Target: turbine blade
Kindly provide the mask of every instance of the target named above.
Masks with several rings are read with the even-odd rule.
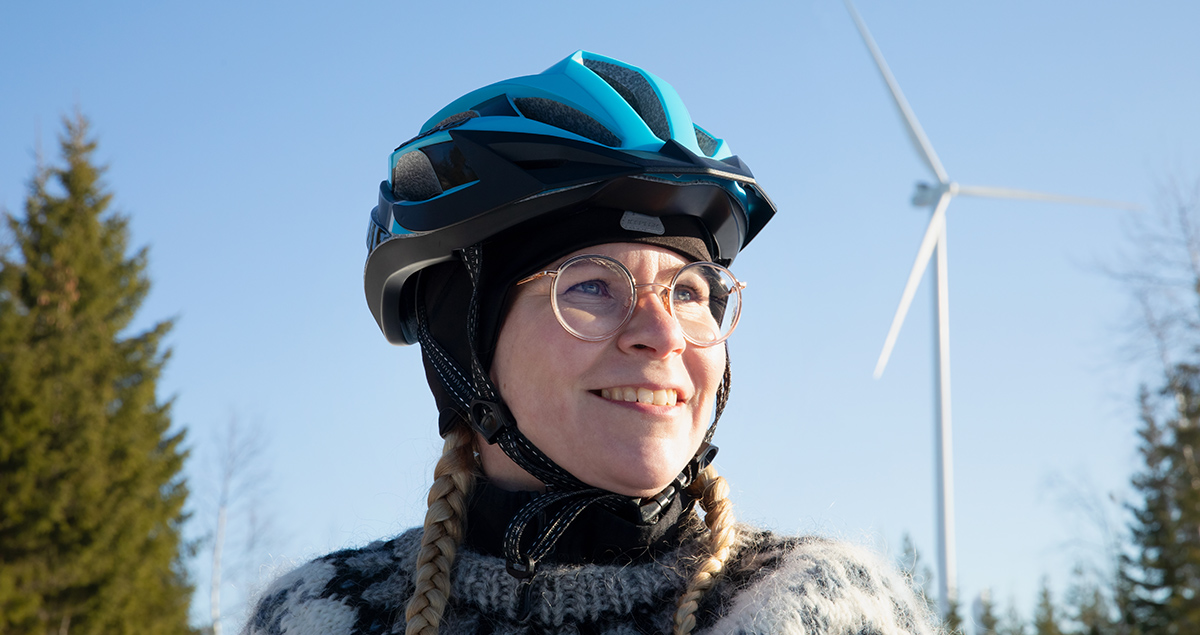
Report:
[[[843,0],[890,91],[896,106],[904,122],[911,141],[920,156],[942,184],[948,183],[949,179],[921,126],[916,118],[863,20],[850,0]]]
[[[881,377],[887,364],[910,305],[935,248],[945,230],[945,212],[951,197],[950,192],[944,192],[940,197],[926,230],[915,261],[903,291],[899,306],[892,322],[874,372],[876,380]]]
[[[965,186],[959,185],[955,194],[978,197],[1038,200],[1069,204],[1114,208],[1132,211],[1143,211],[1142,206],[1126,202],[1084,197],[1079,197],[1010,188],[985,186]]]

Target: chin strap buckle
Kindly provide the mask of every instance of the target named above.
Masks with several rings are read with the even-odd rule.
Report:
[[[481,434],[488,444],[495,444],[501,432],[514,425],[511,413],[504,404],[482,399],[475,399],[470,403],[469,417],[472,427]]]
[[[679,489],[679,479],[678,479],[658,494],[648,499],[643,499],[638,509],[641,520],[641,524],[648,525],[656,523],[661,513],[671,502]]]

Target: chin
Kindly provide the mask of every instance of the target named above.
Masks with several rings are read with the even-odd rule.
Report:
[[[597,486],[622,495],[637,497],[646,497],[656,495],[673,483],[697,452],[690,441],[683,443],[642,443],[622,448],[611,448],[607,461],[598,455],[602,462],[590,465],[595,471],[591,473],[597,478]],[[701,442],[697,439],[696,446]]]
[[[628,466],[622,471],[620,479],[605,479],[606,483],[596,485],[620,495],[635,497],[645,497],[654,496],[670,485],[686,466],[686,461],[675,470],[663,469],[663,462],[652,465]]]

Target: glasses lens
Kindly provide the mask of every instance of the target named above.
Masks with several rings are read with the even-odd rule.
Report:
[[[588,340],[597,340],[607,338],[623,324],[632,309],[633,283],[627,271],[616,261],[598,256],[585,256],[567,262],[561,267],[555,279],[553,299],[554,307],[561,323],[576,336]]]
[[[711,263],[691,263],[679,271],[675,278],[671,297],[672,311],[688,339],[700,345],[716,343],[725,339],[736,325],[740,312],[740,288],[730,272]]]

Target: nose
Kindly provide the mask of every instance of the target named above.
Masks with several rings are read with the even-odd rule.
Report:
[[[617,336],[618,345],[621,349],[651,351],[662,357],[684,350],[688,343],[677,320],[670,312],[668,301],[669,286],[655,283],[635,285],[636,298],[634,312]],[[644,289],[650,293],[640,293]]]

